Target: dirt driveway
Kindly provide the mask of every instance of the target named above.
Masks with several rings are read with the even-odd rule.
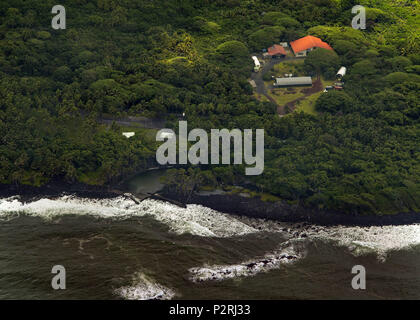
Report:
[[[253,73],[251,76],[251,80],[254,80],[256,85],[256,92],[263,95],[270,101],[276,105],[279,115],[284,115],[285,113],[285,106],[280,106],[268,93],[264,83],[263,76],[272,69],[275,65],[285,61],[290,61],[303,59],[305,58],[297,57],[286,57],[284,58],[272,59],[267,63],[263,65],[263,67],[261,71],[257,73]]]
[[[282,114],[287,110],[292,111],[296,108],[296,103],[307,98],[307,97],[311,95],[319,92],[323,90],[323,85],[321,80],[319,76],[318,76],[317,80],[313,83],[312,87],[305,89],[302,90],[302,92],[305,95],[288,103],[283,106],[277,108],[279,114]],[[280,113],[280,112],[279,108],[282,108],[281,112],[284,112]]]

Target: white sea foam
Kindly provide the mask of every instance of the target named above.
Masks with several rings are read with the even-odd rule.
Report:
[[[189,268],[190,280],[194,282],[199,282],[212,280],[217,281],[240,277],[244,277],[253,276],[261,272],[265,272],[279,268],[283,265],[297,261],[306,255],[305,248],[307,241],[321,240],[321,241],[348,248],[353,255],[359,256],[371,253],[376,254],[380,262],[385,262],[388,254],[393,251],[402,250],[407,250],[420,245],[420,224],[393,226],[352,227],[338,226],[333,227],[311,226],[301,227],[302,224],[280,223],[267,222],[247,218],[241,220],[260,229],[275,232],[282,232],[286,231],[292,238],[283,244],[279,249],[260,257],[236,264],[228,265],[207,265],[200,267]],[[301,238],[302,234],[305,234],[305,238]]]
[[[133,277],[133,281],[132,285],[122,287],[115,290],[114,293],[119,296],[125,299],[130,300],[171,300],[175,296],[175,292],[173,290],[155,282],[151,279],[142,273],[136,273]]]
[[[266,221],[260,219],[240,218],[218,212],[214,210],[198,205],[189,205],[185,208],[181,208],[166,202],[151,200],[146,200],[137,205],[130,199],[123,197],[107,199],[93,199],[79,198],[72,196],[65,196],[55,199],[43,199],[26,203],[22,202],[18,196],[0,199],[0,219],[10,219],[17,213],[23,213],[27,215],[39,216],[45,219],[51,219],[57,216],[73,214],[98,216],[102,218],[125,219],[135,216],[140,217],[148,215],[168,226],[172,232],[179,234],[189,233],[194,235],[206,237],[223,237],[240,236],[261,231],[278,232],[288,233],[292,237],[305,233],[309,240],[315,240],[330,241],[338,245],[347,247],[355,255],[360,255],[371,252],[377,253],[379,258],[383,260],[389,251],[407,249],[420,245],[420,224],[396,226],[370,227],[346,227],[342,226],[330,227],[311,226],[307,227],[299,227],[295,224]]]
[[[280,248],[261,257],[254,258],[238,264],[228,265],[208,265],[201,267],[194,267],[189,269],[190,276],[190,280],[194,282],[213,281],[218,281],[240,277],[246,277],[253,276],[259,273],[268,271],[279,268],[283,265],[293,263],[305,256],[305,252],[302,239],[297,240],[293,239],[282,244]]]
[[[299,238],[304,234],[310,240],[320,240],[348,248],[354,256],[358,256],[370,253],[377,253],[379,260],[385,260],[388,252],[400,250],[407,250],[420,245],[420,224],[379,226],[365,227],[351,227],[341,226],[327,227],[316,225],[312,225],[305,223],[286,223],[282,222],[266,221],[259,219],[253,219],[242,217],[241,221],[259,230],[264,230],[270,232],[283,232],[287,233],[294,238]]]
[[[329,241],[334,241],[339,245],[344,246],[349,248],[353,254],[357,256],[373,252],[377,254],[379,259],[384,261],[389,252],[397,250],[406,250],[416,246],[420,245],[420,224],[414,224],[412,225],[389,226],[355,227],[344,227],[340,226],[327,228],[324,228],[311,237]]]
[[[63,196],[56,199],[42,199],[27,203],[22,203],[17,197],[13,197],[5,199],[0,199],[0,217],[6,218],[12,214],[21,213],[34,216],[39,216],[45,219],[51,219],[57,216],[66,215],[90,215],[105,218],[124,219],[135,216],[140,217],[148,215],[161,222],[169,226],[172,231],[178,234],[188,233],[199,236],[210,237],[224,237],[239,236],[259,231],[233,217],[199,205],[189,205],[185,208],[178,207],[169,203],[153,200],[146,200],[138,204],[131,200],[124,197],[120,197],[109,199],[91,199],[79,198],[71,196]]]

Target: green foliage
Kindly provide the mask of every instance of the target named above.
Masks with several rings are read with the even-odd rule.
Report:
[[[235,68],[242,69],[246,66],[250,59],[246,45],[240,41],[232,40],[233,41],[228,41],[221,44],[216,48],[215,58],[219,61],[223,63],[231,68]]]
[[[387,62],[390,66],[390,70],[397,72],[401,72],[405,71],[406,68],[412,65],[412,63],[410,59],[406,57],[401,56],[397,56],[386,60],[386,64]]]
[[[321,95],[316,102],[315,106],[317,111],[324,112],[335,113],[340,112],[347,113],[353,111],[353,103],[352,99],[348,94],[343,91],[331,91]]]
[[[168,172],[168,189],[188,197],[193,190],[201,186],[222,187],[245,184],[270,202],[282,199],[294,204],[353,213],[390,213],[420,210],[420,162],[419,147],[420,125],[419,36],[418,3],[403,7],[399,1],[368,1],[368,30],[355,30],[350,27],[352,0],[262,1],[177,1],[115,0],[75,1],[68,13],[68,28],[64,32],[50,29],[52,3],[43,1],[11,1],[0,3],[0,121],[0,183],[41,185],[55,178],[99,184],[111,183],[130,173],[155,165],[154,131],[136,129],[135,137],[127,139],[120,134],[123,129],[115,124],[108,126],[98,124],[98,119],[105,114],[166,118],[168,127],[175,128],[181,113],[185,112],[189,128],[218,128],[265,129],[265,170],[261,176],[244,177],[244,166],[203,166]],[[306,72],[318,73],[332,79],[341,64],[347,67],[344,92],[321,93],[316,104],[319,115],[296,113],[280,118],[273,103],[257,101],[248,82],[252,69],[251,51],[258,51],[280,41],[291,41],[308,34],[318,36],[332,46],[336,52],[320,49],[311,52],[304,62]]]
[[[216,51],[220,54],[227,57],[237,57],[241,58],[247,56],[248,52],[247,47],[242,42],[236,41],[229,41],[222,44],[217,47]]]
[[[72,71],[69,67],[65,66],[61,66],[55,70],[53,74],[53,78],[57,81],[67,83],[71,83],[72,77]]]
[[[389,74],[384,78],[386,82],[392,86],[398,84],[406,82],[411,81],[418,83],[420,80],[420,76],[412,74],[410,74],[402,72],[394,72]]]
[[[326,79],[330,79],[334,78],[335,74],[339,67],[340,63],[338,55],[333,51],[322,48],[317,48],[309,53],[304,63],[305,68],[308,73],[312,74],[316,73],[317,74],[322,74]]]
[[[261,21],[262,24],[271,25],[276,25],[279,20],[283,18],[287,18],[288,17],[285,13],[281,12],[277,12],[276,11],[272,12],[267,12],[262,16]]]
[[[375,62],[369,59],[364,59],[354,64],[351,70],[351,75],[356,75],[360,77],[369,77],[375,75],[378,71],[376,67],[375,66]]]
[[[45,31],[39,31],[39,33],[38,31],[36,35],[39,39],[44,40],[48,39],[52,36],[51,35],[49,32]]]
[[[265,27],[253,33],[249,37],[249,43],[251,47],[255,50],[260,50],[268,47],[273,44],[281,41],[284,33],[285,32],[285,28],[281,26],[273,26],[271,27]]]
[[[189,28],[194,31],[199,32],[203,34],[214,34],[220,31],[220,25],[215,22],[211,21],[207,21],[204,17],[198,16],[197,16],[192,19],[191,24]]]

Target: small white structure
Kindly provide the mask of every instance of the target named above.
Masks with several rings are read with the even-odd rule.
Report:
[[[257,72],[260,70],[261,66],[261,65],[257,57],[256,56],[252,56],[252,58],[254,62],[254,71]]]
[[[250,85],[254,88],[257,88],[257,86],[254,80],[249,80]]]
[[[347,70],[346,67],[342,66],[337,73],[336,76],[338,79],[342,79],[345,75]]]
[[[157,138],[158,140],[169,139],[173,138],[174,134],[175,133],[171,132],[160,131],[159,133],[158,131]]]
[[[129,138],[135,136],[135,132],[124,132],[121,134],[127,138]]]
[[[280,42],[280,45],[285,48],[289,47],[288,46],[288,43],[286,42]]]

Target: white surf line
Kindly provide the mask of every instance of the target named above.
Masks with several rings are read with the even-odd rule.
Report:
[[[15,218],[20,213],[28,215],[39,216],[46,220],[50,220],[57,216],[68,215],[90,215],[102,218],[125,219],[132,217],[150,216],[158,221],[167,225],[171,231],[177,234],[183,234],[187,233],[204,237],[225,237],[240,236],[261,231],[278,232],[283,232],[295,238],[306,236],[311,240],[318,239],[325,241],[333,241],[350,249],[351,253],[357,256],[371,252],[376,252],[380,260],[385,260],[388,251],[406,249],[420,244],[420,224],[397,226],[369,227],[324,227],[306,224],[292,224],[241,217],[237,217],[219,212],[199,205],[190,205],[186,208],[181,208],[165,202],[154,200],[147,200],[138,205],[131,200],[124,197],[119,197],[108,199],[95,199],[79,198],[72,196],[64,196],[54,199],[40,199],[36,201],[25,203],[17,196],[0,199],[0,220],[7,220]]]
[[[331,227],[310,224],[308,223],[287,223],[272,221],[267,221],[260,219],[252,219],[240,216],[239,220],[259,230],[263,230],[271,232],[282,232],[294,238],[305,237],[311,241],[315,240],[319,240],[347,248],[355,256],[359,256],[371,253],[375,253],[379,261],[385,261],[389,252],[400,250],[408,250],[413,247],[420,246],[420,224],[361,227],[335,226]]]
[[[420,224],[414,224],[412,225],[389,226],[355,227],[331,227],[322,229],[316,234],[311,235],[311,238],[327,241],[332,240],[341,246],[347,247],[353,255],[358,256],[364,255],[370,253],[375,253],[380,261],[385,261],[389,252],[399,250],[407,250],[415,246],[420,246]]]
[[[115,294],[127,300],[170,300],[177,294],[173,290],[153,281],[143,273],[136,273],[133,277],[133,284],[129,286],[125,286],[114,290],[114,294]]]
[[[179,234],[186,233],[207,237],[226,237],[239,236],[259,232],[259,231],[241,222],[234,217],[200,205],[187,205],[187,208],[181,208],[169,203],[153,200],[146,200],[140,204],[148,213],[158,220],[170,226],[171,230]]]
[[[191,233],[189,234],[205,237],[225,237],[240,236],[260,231],[240,221],[234,217],[199,205],[188,205],[187,208],[181,208],[169,203],[161,201],[148,199],[137,205],[133,200],[122,197],[107,199],[93,199],[79,198],[72,196],[63,196],[56,199],[42,199],[27,203],[22,203],[17,197],[13,197],[5,199],[0,199],[0,218],[4,219],[18,213],[23,213],[29,215],[42,217],[43,219],[50,220],[57,216],[70,215],[90,215],[103,218],[122,219],[126,219],[132,217],[137,217],[150,216],[160,222],[168,225],[171,231],[178,234]]]
[[[276,250],[261,257],[237,264],[231,265],[216,265],[200,267],[193,267],[188,270],[190,274],[189,279],[196,283],[206,281],[220,281],[240,277],[247,277],[255,275],[262,272],[267,272],[271,270],[280,268],[282,265],[294,263],[305,256],[305,253],[300,244],[302,243],[302,239],[293,239],[282,244],[281,248]]]

